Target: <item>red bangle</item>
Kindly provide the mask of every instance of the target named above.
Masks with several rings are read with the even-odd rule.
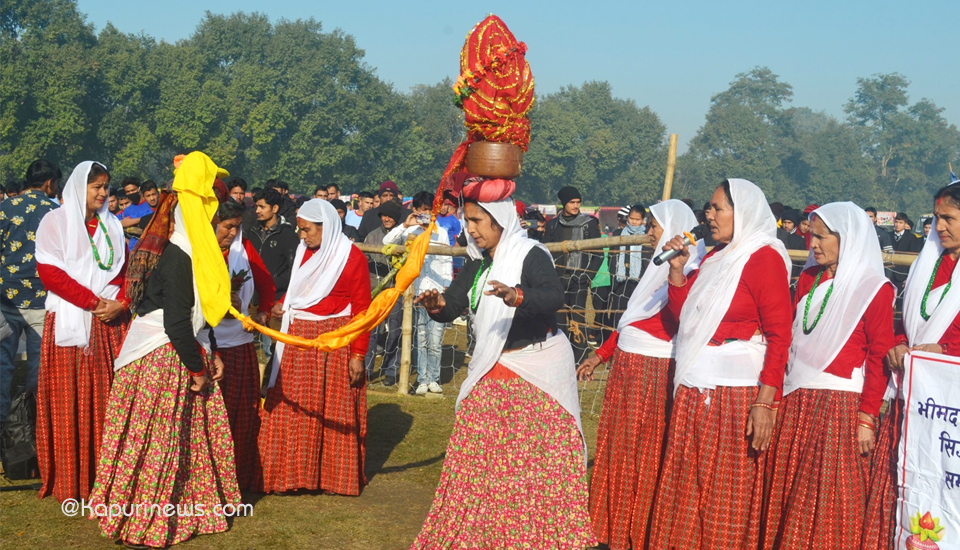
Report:
[[[511,307],[518,307],[522,304],[524,299],[524,295],[522,290],[518,284],[515,288],[516,297]]]

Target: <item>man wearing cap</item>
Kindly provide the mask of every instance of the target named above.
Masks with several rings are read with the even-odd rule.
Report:
[[[397,186],[395,182],[388,180],[381,183],[378,193],[380,200],[380,206],[370,209],[364,213],[358,228],[358,232],[361,238],[366,239],[367,235],[381,225],[380,213],[379,209],[387,202],[394,202],[400,209],[398,220],[405,220],[411,213],[410,209],[403,208],[398,198],[400,194]]]
[[[800,212],[793,209],[782,211],[780,218],[782,227],[777,230],[777,237],[785,246],[788,250],[807,250],[807,245],[806,241],[797,231],[800,222],[801,216]]]
[[[396,384],[400,355],[400,345],[402,314],[402,296],[397,301],[386,320],[375,328],[371,334],[371,344],[365,358],[365,365],[368,378],[372,378],[374,374],[375,361],[378,347],[382,346],[384,355],[381,365],[381,371],[384,377],[384,385],[391,386]],[[378,226],[369,232],[362,242],[366,244],[382,247],[386,235],[403,220],[401,207],[393,200],[386,200],[376,209],[379,220]],[[388,258],[381,254],[367,253],[371,288],[376,288],[382,278],[390,272],[390,264]],[[387,287],[393,287],[392,281]],[[411,216],[409,211],[406,216]]]
[[[336,198],[329,201],[337,211],[341,219],[342,232],[351,242],[359,242],[360,240],[359,235],[355,227],[346,224],[345,219],[347,214],[348,208],[342,200]]]
[[[573,311],[558,314],[558,322],[570,340],[574,350],[577,365],[586,358],[587,350],[586,301],[592,279],[597,273],[603,259],[602,254],[591,252],[572,251],[568,253],[555,253],[554,257],[560,277],[565,289],[565,307]],[[582,198],[578,189],[571,186],[565,186],[557,193],[563,208],[557,216],[546,224],[543,239],[544,243],[582,240],[600,238],[601,234],[598,219],[580,212]]]

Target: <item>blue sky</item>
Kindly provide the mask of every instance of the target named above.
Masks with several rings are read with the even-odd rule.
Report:
[[[221,0],[138,2],[111,0],[79,0],[79,9],[99,31],[109,20],[123,32],[142,33],[171,42],[190,36],[205,13],[261,12],[276,20],[314,17],[328,31],[338,28],[355,37],[378,76],[402,92],[419,83],[433,84],[446,77],[457,78],[459,49],[468,30],[489,13],[497,13],[529,48],[528,55],[539,95],[591,80],[609,80],[617,97],[634,99],[640,106],[651,106],[672,133],[678,133],[682,151],[703,122],[710,96],[725,89],[736,74],[764,64],[794,87],[794,104],[843,118],[842,106],[855,92],[856,79],[877,73],[900,72],[910,80],[910,103],[925,97],[944,108],[947,121],[960,124],[960,55],[956,54],[960,15],[960,0],[891,1],[887,0],[722,1],[697,0],[612,2],[557,0],[550,2],[398,2],[354,0],[336,2]]]

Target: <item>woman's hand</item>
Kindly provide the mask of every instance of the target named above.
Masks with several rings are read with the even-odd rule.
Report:
[[[746,436],[752,438],[751,445],[754,450],[759,451],[764,451],[768,449],[771,440],[776,417],[776,412],[765,407],[759,406],[752,406],[748,417],[746,429]],[[772,405],[776,393],[776,388],[766,385],[762,385],[755,403],[762,404]]]
[[[364,363],[363,358],[351,356],[348,362],[348,368],[350,383],[353,386],[359,386],[364,381],[365,375]]]
[[[587,380],[590,381],[594,380],[593,373],[595,369],[602,361],[598,355],[594,354],[594,355],[584,360],[577,369],[577,376],[578,380],[583,381]]]
[[[231,292],[231,303],[232,307],[238,311],[238,312],[243,313],[241,310],[242,304],[238,292]]]
[[[941,354],[943,353],[942,347],[938,344],[921,344],[910,348],[910,351],[918,351],[930,353]]]
[[[276,302],[271,311],[272,317],[278,319],[282,318],[284,309],[282,302]]]
[[[491,289],[484,291],[484,295],[495,296],[502,299],[507,306],[513,307],[517,299],[517,294],[516,289],[494,280],[489,282]]]
[[[107,299],[101,297],[97,306],[92,312],[100,321],[107,323],[111,322],[117,318],[125,309],[123,305],[118,301]]]
[[[893,371],[903,371],[903,356],[910,350],[905,344],[898,344],[889,350],[886,357],[886,362],[889,369]]]
[[[198,393],[204,391],[208,386],[210,381],[205,372],[204,374],[192,376],[192,383],[190,389],[194,392]]]
[[[875,447],[875,435],[876,427],[872,429],[864,425],[864,423],[876,426],[875,419],[871,416],[859,411],[858,416],[857,440],[860,453],[865,456],[871,453]]]
[[[214,381],[220,381],[223,377],[225,373],[225,366],[219,354],[214,354],[211,370],[212,370],[212,374],[211,379]]]
[[[684,268],[690,255],[689,249],[689,245],[685,243],[683,235],[677,235],[668,241],[663,247],[662,251],[677,250],[681,252],[668,261],[670,267],[669,278],[670,283],[676,286],[683,286],[686,280],[684,273]]]
[[[414,301],[414,304],[420,304],[429,312],[435,312],[444,308],[446,304],[444,297],[439,291],[434,289],[425,291],[418,296]]]
[[[265,312],[258,312],[252,316],[252,320],[256,323],[262,326],[266,326],[266,325],[269,320],[268,314]],[[245,325],[244,330],[247,332],[253,332],[256,330],[252,327],[247,328]]]

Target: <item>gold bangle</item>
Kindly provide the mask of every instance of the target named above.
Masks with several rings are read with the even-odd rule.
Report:
[[[766,403],[762,403],[758,402],[751,405],[751,409],[758,407],[764,408],[771,411],[775,411],[772,405]]]
[[[686,275],[683,275],[683,280],[682,284],[675,284],[668,278],[668,284],[675,287],[680,288],[685,287],[688,281]]]

